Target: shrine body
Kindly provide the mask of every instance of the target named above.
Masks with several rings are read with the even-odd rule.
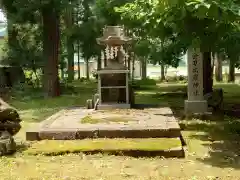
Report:
[[[127,52],[127,46],[131,43],[132,39],[125,36],[124,32],[124,28],[121,26],[106,26],[103,31],[103,36],[97,39],[98,44],[102,46],[103,50],[101,53],[101,60],[104,65],[101,69],[97,71],[98,77],[98,99],[99,97],[98,105],[98,109],[103,109],[130,108],[131,106],[129,79],[130,67],[128,66],[129,62],[129,56]]]

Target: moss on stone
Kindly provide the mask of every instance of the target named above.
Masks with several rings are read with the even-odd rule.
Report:
[[[89,115],[81,119],[80,123],[85,124],[91,124],[106,123],[126,123],[130,121],[134,121],[134,119],[132,119],[125,117],[110,117],[100,118],[98,119],[93,117]]]
[[[81,119],[80,123],[85,124],[94,124],[100,123],[104,122],[100,119],[93,118],[90,116],[85,116],[85,117]]]

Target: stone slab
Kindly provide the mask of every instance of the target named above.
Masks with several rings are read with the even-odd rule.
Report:
[[[76,108],[74,109],[65,109],[60,111],[52,116],[48,118],[40,124],[38,128],[29,129],[26,133],[26,139],[30,141],[47,139],[52,140],[68,140],[90,138],[153,138],[170,137],[168,138],[180,137],[181,133],[180,131],[180,127],[177,121],[174,117],[172,112],[170,108],[153,108],[149,109],[139,110],[130,109],[124,110],[97,111],[90,109]],[[81,119],[85,117],[90,115],[94,115],[100,118],[103,118],[114,113],[117,115],[121,115],[128,118],[133,119],[128,122],[112,122],[91,124],[85,123],[81,123]]]
[[[130,109],[131,105],[129,104],[99,104],[98,106],[97,104],[97,109],[100,110],[116,109]]]

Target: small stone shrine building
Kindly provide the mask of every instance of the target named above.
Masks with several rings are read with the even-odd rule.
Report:
[[[130,71],[129,62],[129,56],[127,52],[127,46],[131,43],[132,39],[125,36],[124,32],[124,28],[121,26],[106,26],[103,31],[103,37],[97,39],[98,44],[103,46],[105,49],[101,53],[101,61],[105,62],[103,67],[97,72],[98,76],[98,96],[99,100],[98,104],[97,109],[126,108],[130,108],[131,101],[132,97],[129,82],[129,75]]]

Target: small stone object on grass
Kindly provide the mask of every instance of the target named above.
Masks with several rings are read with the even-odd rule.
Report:
[[[214,91],[205,95],[204,94],[204,98],[208,101],[208,105],[213,108],[214,111],[221,110],[223,103],[223,90],[221,89],[214,89],[216,90],[212,90]]]
[[[86,103],[86,108],[89,109],[93,109],[93,100],[92,99],[88,99]]]
[[[0,132],[0,156],[11,154],[15,152],[16,150],[16,144],[13,137],[12,136],[8,131],[4,131]]]

